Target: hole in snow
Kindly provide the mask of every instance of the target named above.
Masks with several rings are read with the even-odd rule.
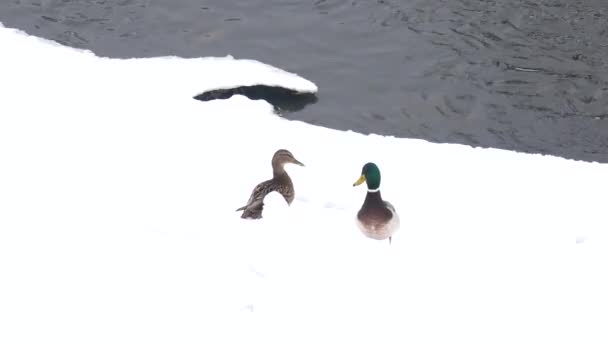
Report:
[[[317,102],[317,96],[312,93],[300,93],[290,89],[274,86],[257,85],[253,86],[244,86],[226,89],[217,89],[208,91],[194,97],[195,100],[206,101],[221,99],[227,99],[236,94],[242,95],[254,100],[262,99],[273,105],[277,113],[293,112],[301,110],[307,105]]]

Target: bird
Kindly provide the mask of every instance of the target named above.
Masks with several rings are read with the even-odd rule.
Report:
[[[364,201],[357,214],[357,225],[361,231],[366,237],[377,240],[383,240],[388,239],[390,245],[392,242],[392,237],[400,227],[400,219],[393,205],[389,202],[383,200],[380,191],[380,187],[381,175],[378,167],[375,163],[369,162],[363,166],[360,176],[353,185],[353,187],[366,182],[368,190]]]
[[[293,202],[295,195],[294,187],[291,179],[284,168],[284,164],[291,163],[304,167],[304,164],[297,160],[289,150],[283,149],[279,149],[273,155],[271,164],[272,164],[273,175],[272,179],[267,180],[260,183],[254,188],[246,205],[239,208],[235,211],[243,211],[241,218],[246,219],[261,219],[264,205],[263,201],[266,195],[273,191],[276,191],[281,194],[289,206]]]

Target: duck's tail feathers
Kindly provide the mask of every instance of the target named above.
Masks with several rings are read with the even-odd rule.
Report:
[[[245,210],[241,216],[242,219],[261,219],[262,217],[262,210],[254,210],[256,211],[249,210]]]
[[[243,210],[243,212],[241,216],[241,218],[246,219],[261,219],[264,205],[263,203],[253,206],[245,206],[241,208],[240,208],[236,211]]]

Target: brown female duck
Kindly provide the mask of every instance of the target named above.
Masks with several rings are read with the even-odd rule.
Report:
[[[240,218],[244,218],[258,219],[262,218],[262,213],[264,204],[263,202],[266,195],[272,191],[276,191],[282,195],[289,206],[294,199],[295,193],[292,181],[284,168],[285,163],[290,163],[305,166],[295,158],[291,152],[285,149],[280,149],[274,153],[272,160],[273,178],[260,183],[254,188],[246,205],[235,211],[244,211]]]

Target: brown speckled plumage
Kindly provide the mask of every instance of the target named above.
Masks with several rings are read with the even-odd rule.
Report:
[[[276,151],[272,159],[273,178],[260,183],[254,188],[246,205],[236,210],[243,211],[241,218],[261,219],[264,205],[263,201],[266,195],[272,191],[276,191],[281,194],[289,206],[293,202],[295,195],[293,184],[291,179],[284,169],[285,163],[291,163],[303,166],[305,165],[295,159],[289,150],[281,149]]]

